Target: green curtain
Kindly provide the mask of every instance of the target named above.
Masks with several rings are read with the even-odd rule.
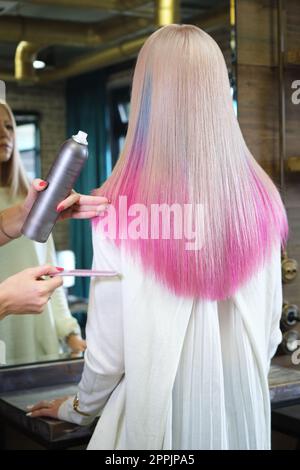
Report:
[[[67,122],[67,133],[69,137],[81,130],[88,133],[88,141],[89,157],[75,186],[76,191],[85,194],[89,194],[94,188],[98,187],[106,178],[106,127],[105,123],[106,115],[105,111],[106,105],[105,82],[106,84],[105,72],[100,70],[92,73],[87,74],[68,80],[66,86]],[[72,220],[70,225],[71,229],[71,249],[76,253],[76,268],[90,268],[92,261],[92,249],[90,221]],[[76,278],[76,283],[72,291],[73,295],[88,297],[89,283],[89,278]]]

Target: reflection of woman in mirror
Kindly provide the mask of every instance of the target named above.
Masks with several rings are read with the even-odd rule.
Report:
[[[81,336],[80,328],[75,318],[70,313],[62,286],[53,292],[41,315],[11,315],[0,322],[0,339],[6,343],[6,357],[7,361],[25,362],[38,360],[40,356],[51,355],[57,356],[61,349],[61,342],[65,340],[71,351],[84,351],[85,343]],[[20,203],[25,199],[29,188],[29,184],[16,146],[15,123],[13,115],[8,105],[0,102],[0,136],[1,140],[0,151],[0,211]],[[55,250],[52,237],[44,244],[34,242],[21,236],[0,248],[0,282],[19,272],[31,267],[46,264],[55,266]],[[40,180],[41,185],[48,184]]]
[[[99,191],[112,199],[112,205],[105,219],[95,219],[93,235],[95,269],[110,269],[121,273],[121,279],[93,280],[91,286],[84,371],[77,396],[36,405],[30,409],[30,416],[50,416],[85,425],[101,414],[88,449],[270,449],[270,401],[267,378],[271,359],[281,339],[279,323],[282,308],[280,246],[287,236],[287,219],[277,189],[250,153],[242,136],[233,108],[226,65],[220,49],[211,37],[192,25],[170,25],[160,29],[150,36],[140,52],[134,74],[129,125],[123,151],[111,176]],[[176,209],[192,204],[189,215],[201,243],[192,249],[193,234],[178,232],[182,218],[170,224],[171,236],[164,236],[160,223],[152,219],[153,210],[163,203],[169,209],[176,203]],[[128,212],[117,218],[117,236],[114,240],[114,226],[107,235],[107,223],[121,203],[120,196],[127,197]],[[201,206],[198,214],[196,204]]]

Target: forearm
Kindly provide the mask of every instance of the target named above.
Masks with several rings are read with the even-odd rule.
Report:
[[[2,320],[8,313],[8,307],[7,296],[4,288],[3,287],[2,283],[0,283],[0,320]]]
[[[0,246],[4,245],[12,240],[21,236],[21,229],[24,222],[24,214],[22,209],[22,205],[16,205],[6,209],[0,213]]]
[[[78,398],[77,406],[74,407],[74,397],[71,397],[60,405],[58,413],[58,418],[62,420],[78,424],[79,425],[88,425],[94,420],[96,416],[99,416],[107,401],[111,394],[122,378],[124,374],[118,375],[103,375],[95,373],[85,362],[83,375],[78,387],[77,400]]]
[[[51,298],[51,302],[52,312],[54,317],[56,329],[59,339],[63,340],[71,333],[76,333],[79,335],[81,335],[80,327],[77,321],[71,314],[70,310],[68,306],[67,298],[63,288],[61,287],[54,292]],[[45,246],[45,255],[46,263],[52,265],[57,265],[57,261],[55,252],[55,248],[52,236],[50,236]]]
[[[63,288],[58,288],[53,294],[51,298],[51,305],[53,313],[56,329],[58,336],[61,340],[65,339],[70,333],[75,332],[80,335],[81,334],[80,327],[76,319],[72,316],[68,306],[67,300]],[[52,263],[49,262],[49,264],[54,264],[54,260]]]

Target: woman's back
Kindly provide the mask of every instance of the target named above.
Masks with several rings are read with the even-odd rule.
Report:
[[[192,313],[186,335],[173,391],[172,445],[174,449],[198,448],[200,441],[202,449],[270,449],[270,402],[267,379],[270,360],[281,340],[281,333],[279,325],[282,304],[281,293],[281,276],[280,247],[277,248],[270,263],[263,268],[242,288],[232,298],[218,302],[205,302],[197,301]]]
[[[152,277],[144,274],[139,263],[100,235],[99,230],[94,230],[94,269],[112,269],[122,273],[121,279],[100,281],[94,280],[91,287],[90,308],[88,316],[87,334],[88,346],[87,364],[95,371],[118,382],[103,411],[89,448],[154,449],[264,449],[270,448],[270,407],[267,378],[270,360],[281,339],[279,324],[281,308],[280,284],[281,280],[280,249],[274,250],[271,262],[267,264],[242,288],[231,298],[224,301],[209,301],[179,297],[162,286]]]

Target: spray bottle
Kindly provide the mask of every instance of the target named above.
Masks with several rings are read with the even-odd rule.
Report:
[[[46,178],[48,184],[47,188],[39,193],[29,213],[21,231],[24,235],[33,240],[39,242],[46,242],[59,216],[57,209],[58,204],[69,195],[79,175],[84,164],[88,157],[88,151],[87,134],[79,130],[78,134],[64,142]]]

